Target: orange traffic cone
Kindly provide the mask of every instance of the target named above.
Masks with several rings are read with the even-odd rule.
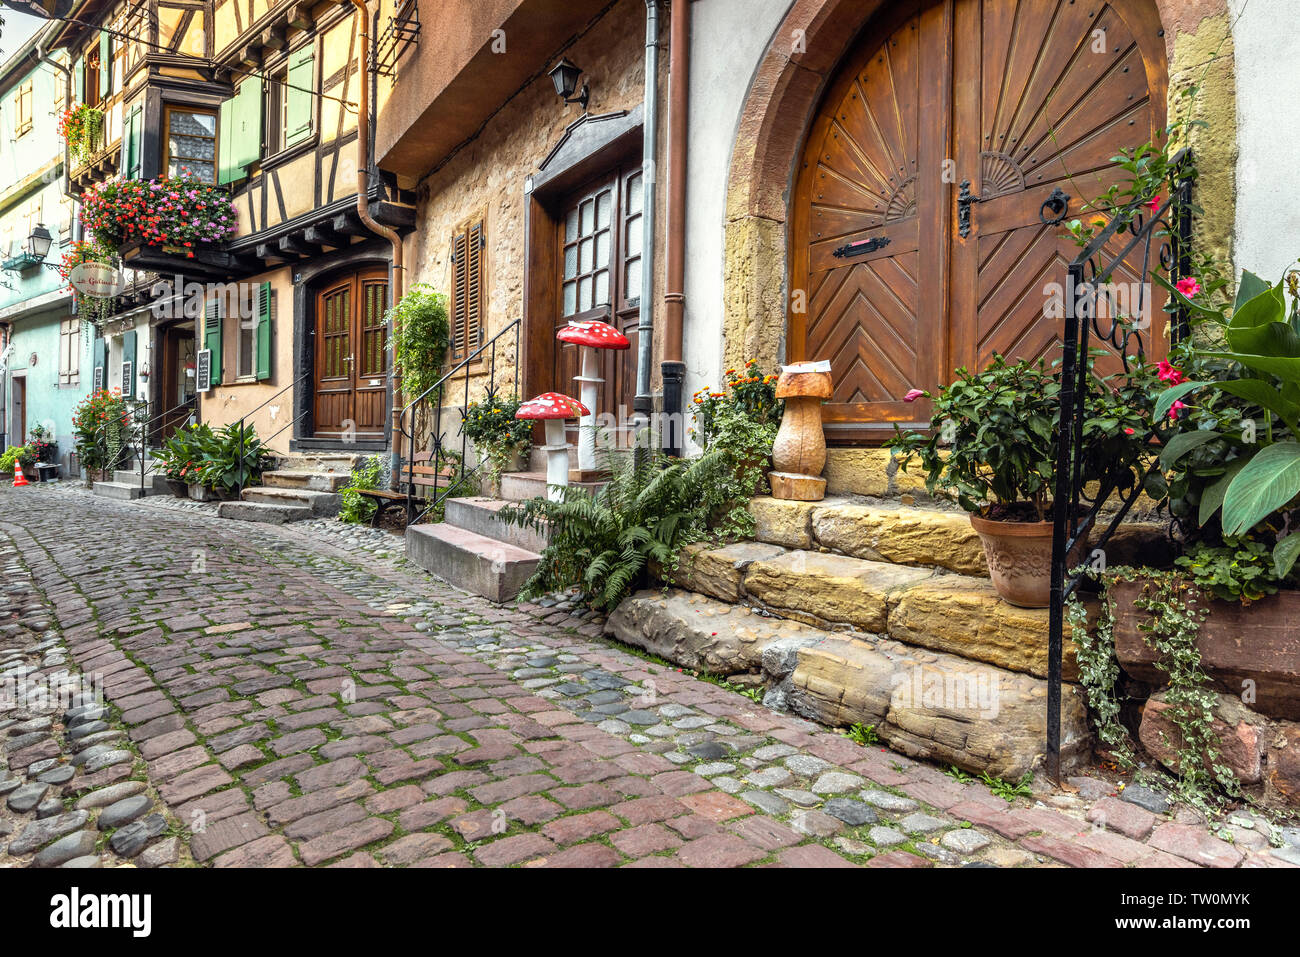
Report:
[[[24,487],[30,485],[26,479],[22,468],[20,465],[16,465],[14,472],[14,476],[13,487]]]

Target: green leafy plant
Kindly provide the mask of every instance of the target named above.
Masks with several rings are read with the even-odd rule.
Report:
[[[967,784],[975,780],[973,776],[965,772],[955,765],[951,765],[945,773],[961,784]]]
[[[21,446],[10,446],[0,457],[0,472],[7,473],[15,472],[19,465],[25,468],[29,468],[37,463],[37,454],[27,445]]]
[[[200,469],[216,439],[210,426],[196,423],[179,428],[157,448],[153,449],[150,454],[168,479],[189,484],[200,484]]]
[[[271,453],[257,437],[255,427],[235,422],[214,430],[210,441],[204,451],[204,457],[199,469],[199,483],[218,492],[226,493],[258,483]]]
[[[446,297],[426,284],[418,283],[410,287],[399,301],[387,311],[386,317],[389,327],[397,330],[394,342],[394,359],[402,377],[404,394],[413,399],[433,386],[440,377],[449,345],[449,325]]]
[[[373,499],[359,494],[359,490],[373,490],[378,488],[381,475],[382,462],[378,456],[370,456],[352,469],[350,481],[341,491],[342,503],[338,517],[341,521],[354,524],[370,522],[379,504]]]
[[[29,428],[27,445],[36,457],[36,461],[40,463],[49,463],[54,462],[57,451],[57,445],[46,437],[50,434],[44,426],[38,424]]]
[[[716,488],[727,479],[734,465],[723,451],[713,451],[687,461],[671,459],[654,449],[637,456],[603,456],[611,477],[607,485],[593,495],[577,487],[566,487],[560,502],[538,497],[500,511],[505,521],[549,532],[550,541],[533,576],[525,584],[522,595],[526,599],[575,586],[581,589],[588,603],[599,611],[615,607],[644,577],[652,564],[674,568],[682,546],[707,537],[709,516],[718,505]]]
[[[76,165],[81,165],[88,162],[99,142],[103,127],[104,115],[102,111],[87,104],[82,103],[68,108],[59,116],[58,132],[66,141],[70,154]]]
[[[1015,782],[1009,782],[998,777],[993,776],[986,770],[979,778],[995,796],[1000,797],[1010,803],[1018,797],[1029,797],[1033,794],[1030,785],[1032,781],[1032,773],[1028,772]]]
[[[130,412],[118,389],[93,392],[79,403],[73,413],[74,445],[79,463],[91,473],[114,467],[125,445],[131,422]]]
[[[996,353],[987,368],[977,373],[959,367],[952,383],[939,389],[937,397],[917,389],[909,393],[909,402],[928,397],[934,402],[929,434],[898,429],[886,446],[894,450],[904,471],[917,458],[926,473],[926,487],[933,494],[955,498],[964,510],[1000,521],[1046,521],[1050,516],[1059,428],[1060,379],[1041,362],[1009,362]],[[1092,370],[1096,356],[1089,356],[1090,414],[1083,424],[1084,481],[1104,477],[1126,491],[1134,486],[1146,456],[1150,405],[1141,371],[1121,380],[1100,377]]]
[[[878,744],[880,740],[875,725],[865,725],[861,723],[855,723],[843,735],[860,746],[870,746]]]
[[[519,399],[492,394],[482,400],[469,403],[464,413],[462,429],[487,467],[486,475],[492,488],[497,488],[504,469],[530,440],[533,422],[514,418],[521,404]]]
[[[1216,546],[1202,541],[1191,544],[1185,554],[1176,559],[1176,563],[1199,589],[1225,601],[1233,601],[1245,604],[1275,593],[1287,582],[1288,576],[1277,575],[1273,554],[1265,543],[1244,537],[1224,536],[1222,545]]]

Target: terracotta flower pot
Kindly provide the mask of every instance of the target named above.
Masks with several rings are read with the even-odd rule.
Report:
[[[973,514],[969,517],[971,524],[981,538],[993,586],[1002,599],[1018,607],[1037,608],[1049,607],[1050,602],[1053,522],[1019,522],[995,521]],[[1081,563],[1087,547],[1086,539],[1078,542],[1071,554],[1068,565],[1072,567]]]

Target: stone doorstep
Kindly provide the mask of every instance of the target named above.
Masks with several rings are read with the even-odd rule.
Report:
[[[218,504],[217,517],[228,519],[269,524],[283,524],[287,522],[304,520],[313,517],[311,508],[303,505],[273,504],[244,501],[229,501]]]
[[[923,651],[886,639],[852,638],[791,621],[765,617],[749,609],[679,590],[643,591],[624,601],[606,621],[606,633],[682,665],[724,675],[761,670],[772,686],[765,703],[836,728],[858,723],[874,725],[883,741],[902,753],[1014,780],[1039,764],[1045,735],[1045,680],[948,654]],[[1090,742],[1083,696],[1067,685],[1062,706],[1062,757],[1066,767],[1088,753]]]
[[[93,494],[99,496],[117,500],[129,501],[141,498],[148,494],[149,490],[142,487],[137,483],[95,481],[93,485]]]
[[[829,631],[847,625],[861,632],[885,635],[904,644],[956,655],[1039,677],[1047,677],[1048,610],[1022,609],[1000,600],[987,579],[805,550],[788,550],[780,546],[758,542],[743,542],[717,548],[696,544],[683,549],[678,571],[670,576],[675,585],[722,601],[755,605],[774,614]],[[1067,638],[1062,668],[1067,681],[1077,680],[1076,646]]]
[[[541,555],[501,541],[443,522],[408,526],[405,537],[407,558],[451,584],[499,603],[513,599],[536,569]]]
[[[503,499],[515,502],[547,495],[546,475],[545,471],[504,472],[501,478],[500,494]],[[570,486],[593,492],[604,486],[605,482],[571,482]]]
[[[326,517],[337,515],[343,503],[340,493],[322,491],[305,488],[291,488],[255,486],[242,490],[241,497],[243,501],[256,503],[286,505],[309,508],[313,516]]]
[[[532,529],[506,523],[498,515],[503,508],[517,504],[509,500],[475,496],[473,497],[448,499],[445,504],[445,520],[448,524],[539,554],[546,548],[549,540],[548,534]]]
[[[268,487],[302,489],[329,492],[337,492],[351,481],[350,471],[314,471],[282,469],[263,473],[262,478],[263,485]]]

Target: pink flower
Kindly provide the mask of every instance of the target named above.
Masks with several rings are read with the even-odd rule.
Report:
[[[1174,386],[1181,384],[1185,381],[1185,377],[1182,371],[1171,365],[1168,361],[1162,360],[1158,365],[1158,378],[1162,381]]]
[[[1125,427],[1123,431],[1127,435],[1131,435],[1135,434],[1135,430],[1130,427]]]
[[[1153,213],[1158,212],[1163,201],[1163,197],[1157,195],[1146,203],[1147,208]]]
[[[1172,421],[1178,419],[1180,412],[1187,407],[1185,405],[1181,400],[1175,400],[1172,405],[1169,412],[1169,417]]]
[[[904,397],[904,402],[911,403],[921,398],[929,396],[925,391],[917,389],[912,389],[907,392]]]
[[[1177,282],[1175,287],[1179,293],[1188,298],[1192,298],[1200,291],[1201,286],[1194,278],[1188,277]]]

